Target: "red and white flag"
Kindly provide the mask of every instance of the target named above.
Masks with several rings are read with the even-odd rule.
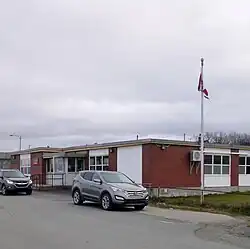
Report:
[[[208,92],[208,90],[204,88],[203,77],[202,73],[200,73],[198,87],[198,91],[199,91],[203,92],[203,96],[207,99],[209,99]]]

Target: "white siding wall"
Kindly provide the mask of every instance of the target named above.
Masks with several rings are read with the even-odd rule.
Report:
[[[90,150],[89,152],[89,156],[105,156],[109,155],[109,150],[107,149],[101,149],[97,150]]]
[[[231,181],[230,176],[226,175],[227,176],[221,175],[205,175],[205,187],[226,187],[231,185]]]
[[[239,154],[243,156],[250,156],[250,151],[248,150],[239,150]]]
[[[231,150],[229,149],[224,149],[210,148],[204,148],[204,152],[208,154],[230,154],[231,152]]]
[[[250,186],[250,175],[239,174],[239,186]],[[239,150],[239,157],[240,155],[245,156],[250,156],[250,151],[246,150]]]
[[[117,149],[117,170],[126,174],[127,175],[136,182],[138,183],[142,183],[142,146],[133,146],[129,147],[122,147]]]
[[[247,175],[239,174],[239,186],[250,186],[250,175]]]
[[[72,185],[73,181],[73,180],[78,173],[76,172],[68,172],[68,158],[65,158],[65,185],[70,186]]]
[[[207,154],[212,154],[225,155],[229,155],[230,157],[230,164],[229,175],[205,175],[204,179],[204,183],[205,187],[226,187],[231,185],[231,154],[230,156],[231,150],[229,149],[223,149],[209,148],[205,148],[204,151]]]
[[[21,160],[29,160],[30,162],[31,158],[31,155],[29,154],[22,154],[24,155],[20,155],[20,162],[21,164]]]

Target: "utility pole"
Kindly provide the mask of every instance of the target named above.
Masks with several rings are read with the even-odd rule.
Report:
[[[17,137],[19,140],[19,151],[23,150],[22,149],[22,136],[20,135],[14,134],[8,135],[11,137]]]

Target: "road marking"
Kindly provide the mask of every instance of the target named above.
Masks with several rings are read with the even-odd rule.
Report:
[[[166,224],[174,224],[174,222],[170,221],[166,221],[162,220],[159,222]]]

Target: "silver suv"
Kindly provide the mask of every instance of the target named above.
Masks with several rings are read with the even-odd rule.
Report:
[[[6,194],[11,193],[26,192],[27,195],[31,195],[32,193],[32,180],[28,177],[26,176],[18,170],[10,169],[4,169],[0,170],[0,189],[3,195],[8,195]]]
[[[137,210],[141,210],[148,205],[149,196],[147,190],[142,186],[136,183],[123,173],[111,171],[82,171],[74,178],[72,188],[72,194],[73,202],[76,206],[82,204],[85,200],[100,203],[104,210],[111,210],[115,206],[133,206]]]

